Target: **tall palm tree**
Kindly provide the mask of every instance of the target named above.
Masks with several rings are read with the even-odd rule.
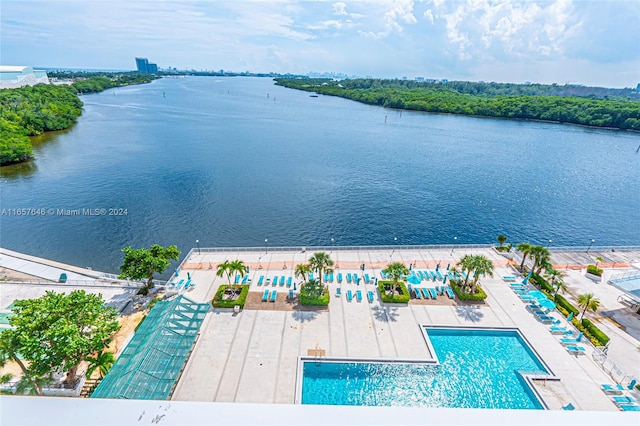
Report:
[[[581,315],[581,319],[583,318],[586,311],[589,310],[596,312],[600,304],[600,300],[596,298],[592,293],[587,293],[585,294],[579,295],[577,300],[580,307],[584,308]]]
[[[533,269],[537,268],[536,273],[540,273],[545,266],[550,266],[551,254],[549,250],[546,247],[538,245],[531,248],[530,254],[534,261]]]
[[[492,261],[483,255],[477,255],[473,256],[473,260],[472,264],[474,276],[473,284],[471,289],[471,293],[475,293],[477,283],[481,275],[488,275],[493,277],[493,265]]]
[[[558,280],[562,280],[565,274],[565,272],[553,268],[549,268],[545,271],[544,278],[545,278],[551,282],[549,283],[553,286],[557,279]]]
[[[554,301],[559,292],[563,293],[567,291],[568,288],[566,284],[562,278],[558,278],[552,285],[555,290],[554,297]]]
[[[464,284],[465,288],[468,284],[468,280],[472,270],[473,270],[474,264],[474,256],[472,255],[467,254],[462,257],[458,262],[456,266],[460,267],[463,271],[466,271]]]
[[[317,270],[319,277],[318,276],[320,285],[322,285],[323,272],[332,273],[333,271],[332,266],[335,264],[328,254],[324,252],[316,252],[310,257],[308,261],[309,265],[312,270]]]
[[[232,272],[231,268],[231,264],[228,260],[224,260],[226,261],[218,265],[216,274],[219,278],[226,274],[228,278],[229,285],[231,285],[231,281],[230,277]]]
[[[393,281],[393,294],[395,295],[399,281],[405,278],[410,272],[408,268],[404,264],[400,262],[394,262],[387,265],[387,266],[383,271],[385,275]]]
[[[507,240],[509,238],[503,234],[499,234],[497,237],[497,241],[499,242],[500,247],[502,247]]]
[[[95,357],[91,356],[86,357],[86,359],[89,363],[86,373],[86,378],[90,379],[95,371],[97,370],[100,378],[104,377],[115,362],[115,356],[110,352],[102,352]]]
[[[522,253],[523,255],[522,261],[520,265],[519,269],[522,270],[524,266],[524,264],[528,255],[531,254],[531,250],[534,246],[528,243],[520,243],[516,245],[516,249]]]
[[[597,269],[599,263],[604,262],[604,258],[599,256],[597,257],[595,257],[596,263],[595,265]]]
[[[308,264],[297,264],[295,268],[295,276],[296,278],[301,277],[303,281],[307,281],[308,276],[311,271],[311,269]]]
[[[248,271],[247,267],[242,260],[235,260],[231,262],[230,261],[229,267],[230,273],[233,274],[238,275],[238,273],[242,279]],[[237,287],[235,283],[234,286],[234,293],[237,289]]]

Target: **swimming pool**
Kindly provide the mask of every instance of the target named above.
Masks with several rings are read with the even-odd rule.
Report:
[[[300,393],[300,403],[305,404],[430,407],[526,409],[542,409],[543,406],[523,378],[523,374],[549,375],[550,371],[536,355],[516,329],[485,329],[425,328],[429,343],[437,359],[430,363],[302,361],[303,372]]]

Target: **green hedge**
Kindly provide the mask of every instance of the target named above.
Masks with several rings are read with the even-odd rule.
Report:
[[[393,281],[386,280],[382,280],[378,282],[378,287],[380,295],[382,302],[387,303],[408,303],[410,299],[410,294],[404,282],[399,282],[397,287],[401,292],[403,294],[397,294],[391,295],[387,294],[387,289],[392,288],[394,284]]]
[[[451,280],[450,285],[456,295],[460,300],[473,301],[482,301],[486,299],[487,295],[479,285],[476,285],[476,293],[469,293],[463,292],[461,288],[455,280]]]
[[[603,270],[599,268],[594,265],[588,265],[587,268],[587,272],[592,274],[594,275],[601,276],[603,272]]]
[[[249,285],[236,285],[235,287],[241,290],[240,294],[238,298],[233,300],[224,300],[223,298],[225,290],[229,288],[233,288],[233,285],[221,285],[218,289],[212,301],[212,306],[219,308],[232,308],[237,305],[239,305],[241,309],[243,308],[249,291]]]
[[[559,294],[555,296],[555,303],[563,308],[568,312],[573,312],[574,316],[578,315],[580,313],[579,309],[572,305],[569,301]]]
[[[330,298],[328,289],[325,288],[322,295],[318,297],[312,297],[305,294],[301,291],[299,296],[299,300],[301,305],[319,306],[326,306],[329,304]]]
[[[555,290],[552,285],[547,282],[543,277],[536,273],[533,273],[531,279],[529,280],[534,282],[532,283],[537,286],[551,294],[555,293]]]
[[[605,334],[587,318],[582,318],[581,324],[585,330],[585,334],[589,336],[591,340],[595,345],[594,338],[600,346],[605,346],[609,342],[610,338]]]

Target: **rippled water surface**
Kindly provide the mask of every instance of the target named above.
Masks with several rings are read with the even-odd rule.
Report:
[[[640,244],[640,154],[636,154],[640,135],[551,124],[401,112],[325,96],[313,98],[307,93],[274,86],[270,79],[193,77],[181,79],[161,79],[147,85],[116,89],[83,97],[85,111],[72,129],[36,139],[34,162],[2,168],[2,209],[37,208],[56,213],[29,217],[4,214],[0,221],[0,242],[3,247],[97,269],[116,271],[121,259],[120,249],[126,245],[175,244],[185,252],[199,240],[201,246],[262,246],[266,237],[271,245],[329,245],[332,237],[337,245],[402,244],[445,244],[494,242],[497,233],[506,233],[511,241],[547,242],[551,238],[554,245],[587,245],[592,238],[600,245]],[[124,216],[61,216],[57,209],[127,209]]]

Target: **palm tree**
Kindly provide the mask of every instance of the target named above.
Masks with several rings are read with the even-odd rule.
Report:
[[[474,275],[474,279],[473,284],[471,290],[471,294],[475,293],[477,283],[481,275],[488,275],[493,277],[493,265],[492,261],[483,255],[477,255],[473,257],[472,266]]]
[[[6,330],[0,333],[0,367],[4,366],[7,362],[12,361],[18,364],[22,372],[23,378],[27,378],[33,375],[20,358],[18,354],[19,349],[17,339],[12,329]],[[33,385],[35,389],[35,394],[39,395],[43,395],[42,387],[40,386],[40,382],[34,382]]]
[[[306,281],[308,276],[311,271],[310,265],[306,264],[297,264],[295,268],[295,277],[297,278],[301,277],[303,281]]]
[[[530,254],[534,260],[533,269],[538,268],[536,272],[539,274],[545,266],[550,266],[551,253],[546,247],[538,245],[539,246],[533,246],[530,250]]]
[[[462,269],[462,271],[466,271],[464,284],[465,288],[468,284],[468,280],[474,265],[474,256],[472,255],[466,254],[468,255],[465,255],[460,259],[456,265]]]
[[[499,243],[500,247],[502,247],[506,241],[507,241],[508,237],[502,234],[500,234],[497,236],[497,240]]]
[[[242,279],[248,271],[247,267],[242,260],[235,260],[229,263],[229,269],[230,273],[237,275],[239,274]],[[234,286],[234,294],[237,290],[236,284],[235,283]]]
[[[602,262],[604,262],[604,258],[603,258],[599,256],[597,257],[595,257],[596,263],[595,265],[597,269],[599,263]]]
[[[520,265],[519,269],[522,270],[524,266],[524,264],[528,255],[531,254],[531,250],[534,246],[528,243],[521,243],[516,245],[516,249],[522,253],[523,255],[522,261]]]
[[[584,308],[581,315],[581,319],[583,318],[586,311],[589,310],[596,312],[600,304],[600,300],[594,297],[593,293],[587,293],[585,294],[579,295],[577,300],[580,307]]]
[[[383,271],[387,277],[393,281],[393,285],[392,294],[396,295],[395,294],[397,290],[397,286],[400,280],[404,279],[410,272],[408,268],[404,264],[400,262],[394,262],[387,265],[387,266]]]
[[[544,276],[546,279],[550,281],[550,285],[555,289],[554,297],[554,301],[559,291],[563,293],[567,290],[567,287],[563,280],[565,274],[563,271],[557,270],[551,267],[551,268],[546,269]]]
[[[225,273],[227,275],[228,279],[229,285],[231,285],[231,282],[230,277],[232,272],[231,268],[231,264],[228,260],[224,260],[226,261],[218,265],[216,274],[218,277],[222,277]]]
[[[323,272],[332,273],[334,269],[330,268],[335,264],[327,253],[323,252],[316,252],[308,259],[309,267],[313,270],[317,270],[319,277],[318,276],[320,285],[322,285]]]
[[[90,379],[95,371],[97,370],[100,378],[104,377],[115,362],[115,356],[110,352],[102,352],[95,357],[91,356],[86,357],[86,361],[88,361],[89,365],[86,372],[86,378]]]

